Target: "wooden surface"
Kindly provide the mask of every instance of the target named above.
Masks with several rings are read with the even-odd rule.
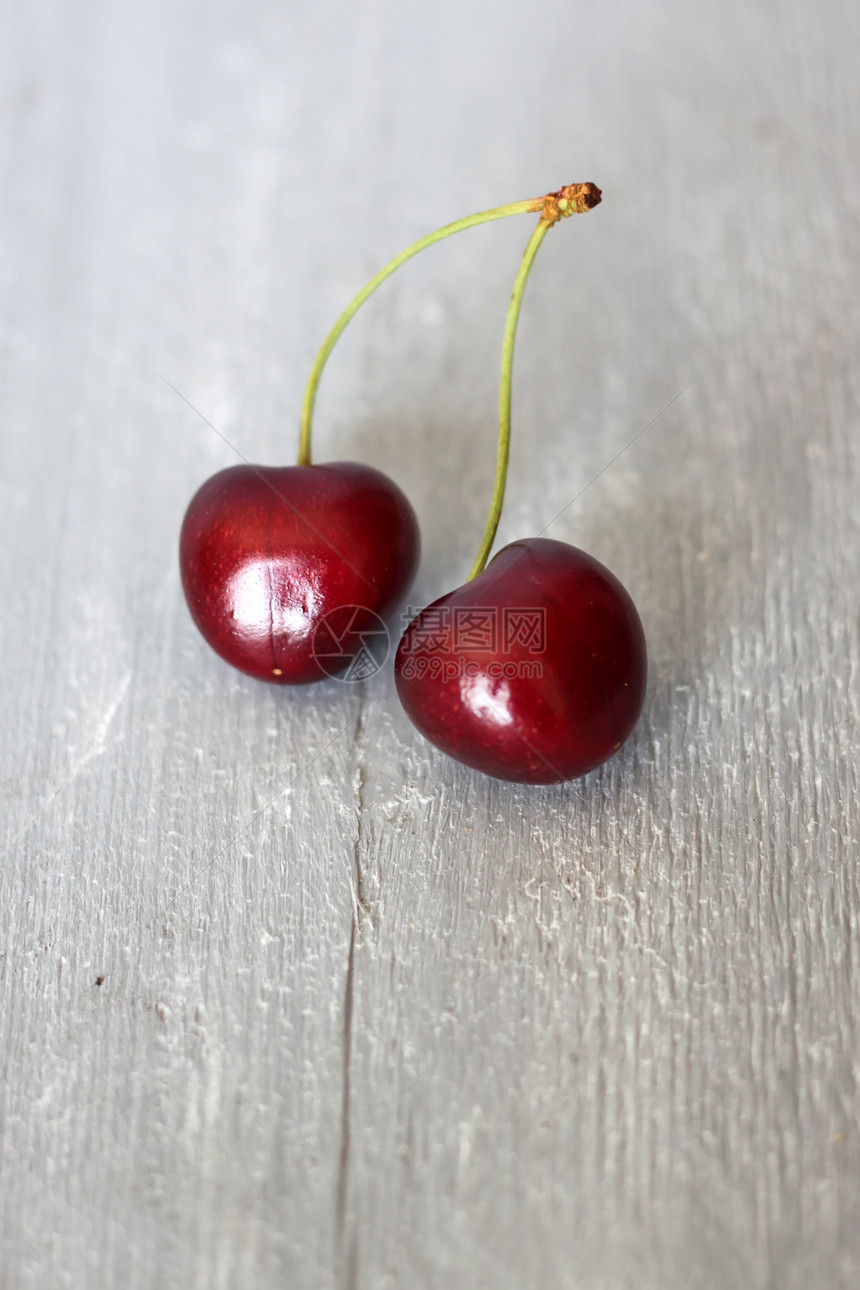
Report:
[[[1,9],[0,354],[4,859],[0,868],[0,1284],[3,1290],[436,1287],[561,1290],[743,1290],[860,1285],[858,727],[860,515],[860,23],[849,0],[477,3],[44,0]],[[651,667],[646,712],[628,746],[605,768],[563,789],[528,790],[472,774],[424,744],[399,709],[389,671],[368,683],[279,691],[233,674],[196,636],[178,588],[177,531],[191,492],[236,454],[168,387],[171,382],[246,458],[287,464],[294,456],[301,389],[317,343],[353,290],[407,241],[456,216],[589,178],[605,189],[602,208],[553,231],[525,297],[515,377],[515,448],[502,540],[547,531],[592,551],[630,588],[647,628]],[[404,269],[354,322],[325,375],[318,408],[318,459],[355,458],[385,468],[413,498],[425,536],[414,606],[462,581],[479,538],[492,479],[497,362],[506,301],[530,221],[467,232]],[[648,423],[651,428],[584,493],[589,481]]]

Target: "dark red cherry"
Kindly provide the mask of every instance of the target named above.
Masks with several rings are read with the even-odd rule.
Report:
[[[323,619],[341,606],[358,606],[358,612],[348,615],[352,636],[390,612],[408,588],[417,566],[420,543],[417,519],[405,495],[387,476],[368,466],[347,462],[308,466],[274,467],[232,466],[203,483],[187,508],[180,537],[180,564],[183,588],[194,621],[212,648],[236,668],[260,679],[282,684],[311,682],[334,672],[330,656],[321,667],[314,650],[315,635]]]
[[[471,767],[501,779],[533,784],[564,782],[592,770],[620,748],[635,725],[643,704],[647,667],[644,633],[635,606],[621,583],[595,559],[568,544],[546,539],[513,542],[497,554],[481,575],[429,605],[413,620],[400,642],[395,661],[396,688],[407,714],[425,737],[449,755]]]

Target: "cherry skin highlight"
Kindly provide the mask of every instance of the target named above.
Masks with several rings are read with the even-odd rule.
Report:
[[[226,661],[251,676],[279,684],[297,684],[323,679],[332,669],[323,670],[314,654],[314,635],[323,617],[344,605],[361,607],[351,630],[361,631],[363,612],[369,624],[389,614],[407,590],[417,566],[420,544],[417,520],[409,501],[393,481],[373,468],[347,461],[310,466],[262,467],[240,465],[223,470],[206,481],[190,501],[179,538],[182,585],[192,618],[208,643]]]
[[[646,646],[641,622],[632,600],[620,582],[594,558],[568,544],[541,538],[515,542],[502,549],[480,575],[426,607],[411,623],[400,642],[395,661],[396,688],[404,709],[422,734],[445,753],[471,767],[504,780],[533,784],[561,783],[589,772],[618,750],[630,734],[642,709],[647,671]]]

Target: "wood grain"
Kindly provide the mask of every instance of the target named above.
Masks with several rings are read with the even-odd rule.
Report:
[[[0,322],[4,861],[0,867],[0,1286],[5,1290],[281,1287],[621,1290],[854,1287],[860,1279],[860,947],[858,943],[860,347],[858,18],[845,0],[731,1],[711,11],[681,0],[590,6],[558,0],[288,5],[46,0],[6,11],[0,53]],[[174,548],[185,503],[204,476],[236,459],[290,461],[304,376],[325,329],[361,281],[413,237],[460,214],[588,178],[605,190],[602,208],[548,237],[526,295],[515,376],[515,444],[501,541],[542,531],[587,548],[620,576],[640,608],[651,648],[647,711],[623,754],[587,779],[550,791],[503,785],[466,770],[423,743],[399,709],[390,676],[281,693],[233,674],[197,638],[181,599]],[[408,267],[361,313],[326,372],[318,404],[318,458],[357,458],[386,468],[415,501],[425,541],[414,606],[461,581],[479,538],[492,475],[497,347],[528,220],[464,234]]]

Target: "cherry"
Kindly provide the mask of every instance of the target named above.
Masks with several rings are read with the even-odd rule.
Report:
[[[283,684],[310,682],[334,673],[330,656],[322,667],[317,657],[321,621],[340,607],[356,606],[349,623],[353,636],[387,615],[407,590],[417,566],[420,541],[416,515],[404,494],[387,476],[369,467],[347,461],[316,466],[266,467],[239,465],[223,470],[202,484],[187,509],[180,536],[180,564],[183,588],[194,622],[212,648],[233,666],[257,678]]]
[[[547,229],[562,218],[597,205],[601,194],[592,184],[579,184],[533,199],[495,208],[454,222],[420,239],[394,258],[362,288],[335,323],[318,352],[305,389],[297,466],[264,468],[246,465],[225,469],[202,485],[187,508],[180,539],[180,562],[183,588],[193,619],[209,644],[227,661],[252,676],[283,684],[308,682],[333,673],[345,632],[355,641],[365,634],[379,637],[382,618],[405,592],[415,571],[420,543],[415,513],[396,484],[376,470],[353,463],[311,464],[311,425],[321,373],[339,337],[359,308],[390,274],[425,247],[472,226],[511,215],[541,211],[540,223],[526,250],[532,259]],[[513,336],[509,316],[508,338],[512,354]],[[524,287],[528,268],[517,277]],[[344,652],[344,668],[354,659]],[[322,629],[324,651],[317,649]]]
[[[638,718],[643,701],[647,669],[644,633],[633,603],[619,581],[592,557],[567,544],[540,538],[509,544],[487,565],[501,515],[509,459],[513,353],[519,313],[529,272],[546,233],[562,218],[590,210],[600,202],[601,190],[591,183],[569,185],[545,198],[538,224],[528,242],[513,288],[503,339],[499,401],[499,429],[496,476],[488,521],[468,582],[424,609],[407,629],[396,654],[395,671],[398,694],[406,711],[419,730],[446,753],[474,768],[503,779],[529,783],[563,782],[592,770],[622,746]]]
[[[502,779],[534,784],[559,783],[584,774],[610,757],[628,737],[642,709],[647,669],[644,632],[633,602],[620,582],[594,558],[566,543],[541,538],[515,542],[501,549],[482,573],[424,609],[409,625],[396,652],[396,688],[404,709],[422,734],[445,753],[473,768]]]

